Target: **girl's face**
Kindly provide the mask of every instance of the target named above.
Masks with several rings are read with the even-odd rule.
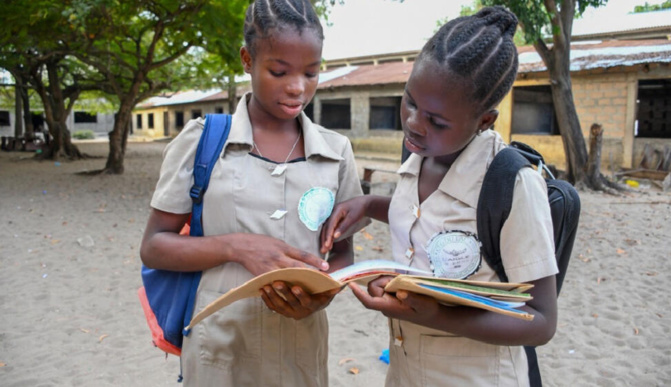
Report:
[[[445,71],[437,62],[431,59],[424,59],[415,63],[401,102],[401,117],[404,134],[404,144],[408,150],[421,156],[443,158],[449,163],[454,160],[461,150],[465,148],[479,131],[489,128],[496,120],[497,112],[492,111],[476,116],[478,107],[470,100],[471,90],[469,84]]]
[[[245,72],[251,75],[254,110],[280,120],[289,120],[297,117],[314,96],[318,82],[319,69],[321,64],[322,41],[313,29],[305,29],[300,32],[290,27],[278,27],[266,38],[259,38],[255,43],[255,54],[253,58],[247,47],[241,48],[241,57]]]

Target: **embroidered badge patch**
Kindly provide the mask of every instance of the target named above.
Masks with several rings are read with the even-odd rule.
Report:
[[[298,210],[299,218],[308,229],[312,231],[317,231],[318,229],[330,215],[334,207],[335,197],[334,193],[329,189],[322,187],[314,187],[305,192],[299,201]]]
[[[431,264],[431,268],[437,277],[456,279],[463,279],[468,277],[474,273],[480,268],[481,262],[481,243],[473,233],[462,231],[443,231],[433,236],[427,243],[427,253]]]

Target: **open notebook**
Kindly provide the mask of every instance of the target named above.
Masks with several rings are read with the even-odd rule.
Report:
[[[401,290],[405,290],[430,296],[447,305],[459,305],[470,306],[488,310],[531,321],[534,316],[517,309],[532,297],[525,292],[533,286],[528,284],[485,282],[462,280],[451,280],[433,277],[432,273],[388,260],[369,260],[362,261],[329,274],[308,268],[284,268],[262,274],[227,292],[208,305],[192,318],[190,325],[186,327],[187,331],[205,318],[236,301],[246,298],[260,296],[260,288],[277,281],[283,281],[292,285],[298,285],[311,294],[316,294],[342,287],[353,281],[363,284],[382,275],[388,275],[396,277],[386,286],[385,290],[391,293]]]

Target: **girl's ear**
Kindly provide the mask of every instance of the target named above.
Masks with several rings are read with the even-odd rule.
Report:
[[[498,110],[494,109],[493,109],[481,115],[480,121],[478,127],[478,131],[480,132],[488,129],[491,128],[497,119],[499,114]]]
[[[240,56],[243,67],[245,73],[251,73],[252,65],[252,58],[251,54],[246,46],[242,46],[240,50]]]

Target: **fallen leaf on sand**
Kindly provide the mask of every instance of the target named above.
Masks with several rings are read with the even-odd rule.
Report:
[[[348,372],[352,374],[357,375],[359,373],[359,369],[355,367],[353,367],[349,369]]]
[[[356,247],[355,245],[355,250],[358,251],[363,251],[363,247],[358,245]]]
[[[624,240],[628,245],[632,246],[636,245],[640,245],[641,243],[641,241],[632,239],[626,239]]]
[[[601,284],[599,283],[606,281],[606,278],[598,277],[597,282],[597,284]]]
[[[365,239],[370,240],[374,239],[374,237],[369,233],[365,230],[362,230],[361,233]]]
[[[82,328],[80,328],[80,332],[81,331],[85,333],[89,333],[90,331],[86,329]]]
[[[655,272],[646,272],[645,274],[648,276],[655,276],[659,273]]]
[[[352,358],[344,358],[340,360],[339,359],[338,365],[340,366],[348,362],[354,361],[356,359]]]
[[[384,248],[379,246],[375,246],[371,248],[373,251],[382,252],[384,251]]]
[[[620,248],[619,248],[616,250],[617,254],[618,254],[623,255],[621,254],[626,254],[626,251]]]
[[[110,335],[104,334],[99,337],[99,342],[102,342],[105,338],[109,336]]]
[[[639,334],[639,332],[638,328],[634,327],[634,334],[637,335]]]
[[[6,364],[2,362],[0,362],[0,367],[2,367],[6,366]]]
[[[594,313],[593,312],[592,317],[597,318],[598,318],[598,314],[596,313]]]

